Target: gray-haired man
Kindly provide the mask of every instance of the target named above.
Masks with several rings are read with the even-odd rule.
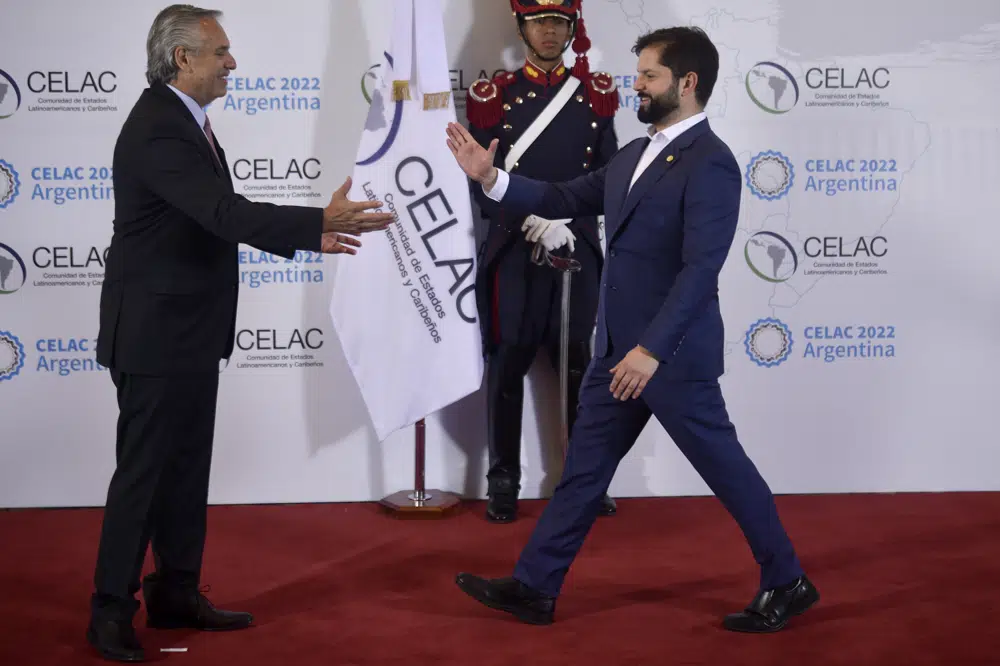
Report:
[[[250,613],[218,610],[199,592],[220,360],[230,356],[234,342],[238,288],[238,245],[242,243],[291,259],[297,250],[354,255],[361,243],[353,236],[387,227],[392,213],[364,213],[382,202],[355,203],[346,199],[351,180],[344,183],[326,208],[256,204],[235,193],[224,151],[212,131],[206,107],[226,94],[228,73],[237,67],[216,11],[175,4],[157,15],[147,41],[149,83],[124,124],[114,150],[115,221],[101,294],[97,360],[111,371],[120,411],[117,426],[116,469],[109,486],[97,562],[87,639],[105,659],[140,662],[145,656],[132,628],[143,560],[151,542],[157,570],[141,582],[150,628],[241,629],[253,623]]]

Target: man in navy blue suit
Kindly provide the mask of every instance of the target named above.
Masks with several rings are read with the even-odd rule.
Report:
[[[506,208],[551,219],[605,214],[606,258],[602,275],[595,352],[584,379],[563,476],[510,577],[489,580],[462,572],[455,581],[463,591],[482,603],[533,624],[550,624],[564,577],[597,516],[600,504],[618,465],[653,415],[738,523],[762,572],[758,592],[744,611],[726,616],[723,624],[729,630],[758,633],[778,631],[819,600],[818,591],[805,575],[778,515],[771,490],[744,451],[730,422],[718,380],[724,370],[724,335],[718,295],[718,275],[728,255],[737,225],[742,184],[740,170],[730,148],[711,130],[703,110],[718,78],[718,52],[705,33],[695,27],[675,27],[640,36],[633,49],[638,57],[636,92],[641,99],[638,120],[651,125],[647,136],[627,144],[603,168],[564,183],[552,184],[509,174],[492,166],[497,142],[484,149],[458,124],[448,126],[448,145],[466,174]]]

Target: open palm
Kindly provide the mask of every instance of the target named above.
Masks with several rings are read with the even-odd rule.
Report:
[[[327,233],[322,235],[321,252],[327,254],[345,254],[356,255],[358,250],[354,249],[362,246],[359,239],[344,234],[334,233]]]
[[[499,139],[493,139],[488,150],[483,148],[462,125],[452,122],[447,127],[448,139],[447,143],[456,160],[468,177],[477,182],[483,182],[491,178],[494,172],[494,159],[499,143]]]

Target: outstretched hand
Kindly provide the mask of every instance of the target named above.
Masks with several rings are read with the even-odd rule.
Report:
[[[484,149],[460,123],[450,122],[447,128],[448,139],[447,144],[460,166],[469,178],[490,187],[496,181],[497,171],[494,165],[494,159],[499,143],[499,139],[493,139],[488,149]]]
[[[323,222],[323,232],[357,235],[385,229],[394,218],[393,213],[367,213],[362,211],[380,208],[383,204],[379,201],[371,201],[355,202],[348,199],[347,195],[351,188],[352,180],[349,176],[340,188],[334,193],[328,206],[324,209]]]
[[[334,233],[324,233],[322,237],[321,248],[321,252],[327,254],[344,254],[357,255],[357,250],[353,248],[361,247],[361,241],[349,235]]]

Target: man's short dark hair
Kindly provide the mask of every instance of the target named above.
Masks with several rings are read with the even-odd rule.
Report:
[[[659,63],[670,69],[675,78],[680,78],[691,72],[697,73],[696,99],[702,107],[706,105],[711,95],[718,76],[719,62],[718,50],[704,31],[697,27],[681,26],[656,30],[641,36],[637,40],[631,52],[638,56],[647,47],[655,47],[659,49]]]

